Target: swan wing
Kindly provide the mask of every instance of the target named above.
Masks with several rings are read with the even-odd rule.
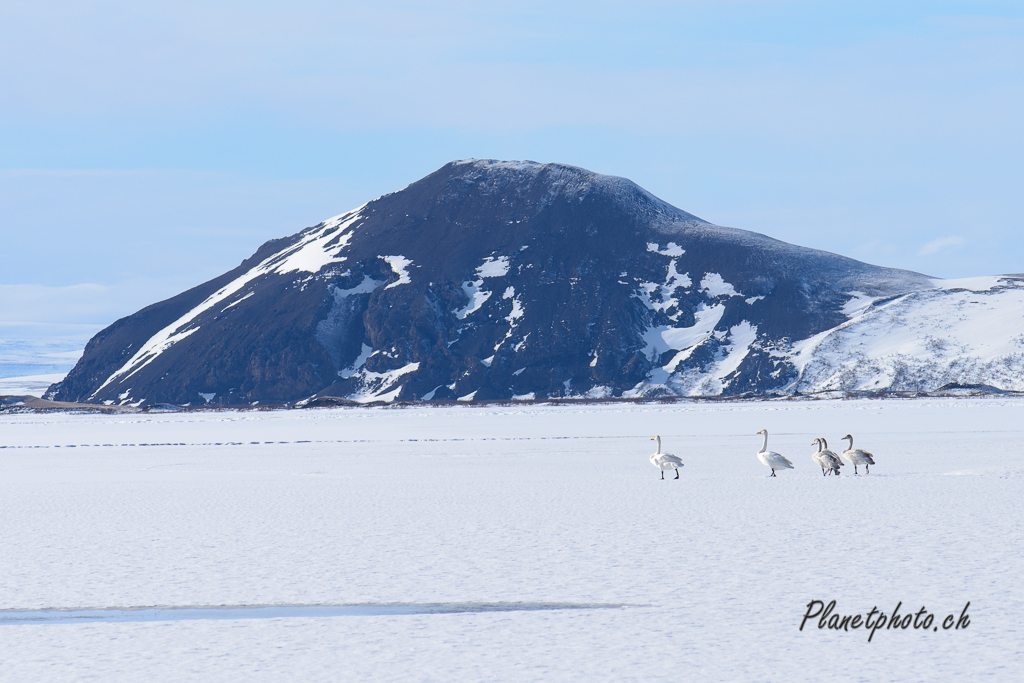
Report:
[[[829,450],[823,450],[822,453],[822,457],[825,462],[829,464],[825,466],[831,466],[835,468],[840,468],[843,464],[839,457],[833,451]]]
[[[823,458],[827,464],[826,466],[835,469],[839,469],[843,465],[842,461],[833,453],[829,452]]]
[[[774,469],[790,468],[794,468],[793,463],[779,453],[769,451],[757,454],[760,456],[764,455],[764,459],[762,461],[768,466]]]
[[[662,461],[667,464],[670,464],[675,467],[679,467],[683,466],[681,459],[673,454],[667,453],[662,454]]]
[[[842,456],[852,464],[858,465],[863,464],[875,464],[872,454],[859,449],[849,450],[843,451]]]
[[[651,455],[651,463],[663,470],[675,469],[683,466],[682,461],[675,455],[667,453],[660,454]]]

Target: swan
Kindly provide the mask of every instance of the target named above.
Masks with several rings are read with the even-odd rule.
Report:
[[[818,451],[812,454],[812,458],[822,469],[824,477],[831,472],[839,476],[842,463],[836,454],[827,448],[827,441],[823,438],[817,438],[811,443],[818,445]]]
[[[761,449],[757,454],[758,459],[766,466],[772,469],[771,477],[776,477],[775,469],[794,469],[793,464],[786,458],[780,454],[767,450],[768,433],[767,430],[760,430],[758,434],[764,434],[764,441]]]
[[[872,454],[860,449],[853,449],[853,436],[849,434],[843,437],[843,440],[849,440],[849,448],[845,450],[841,453],[842,457],[855,466],[855,474],[859,474],[856,467],[860,464],[864,465],[867,473],[869,473],[869,465],[875,464]]]
[[[830,455],[833,465],[833,472],[836,476],[841,474],[840,469],[843,465],[841,458],[834,452],[829,449],[826,438],[821,439],[823,447],[822,452],[824,457],[828,458]]]
[[[661,435],[651,438],[657,442],[657,451],[649,457],[651,463],[662,471],[661,477],[664,481],[664,470],[675,469],[676,473],[675,479],[679,479],[680,477],[678,468],[684,466],[680,458],[672,454],[661,452]]]

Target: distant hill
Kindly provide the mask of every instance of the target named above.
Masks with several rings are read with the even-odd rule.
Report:
[[[658,199],[630,181],[559,164],[472,160],[453,162],[405,188],[286,238],[270,241],[237,268],[213,280],[115,322],[92,339],[72,372],[45,394],[50,400],[130,405],[161,403],[230,405],[298,402],[316,397],[336,397],[357,402],[627,397],[788,393],[829,389],[933,389],[953,383],[1021,389],[1024,324],[1021,280],[1011,277],[944,283],[913,272],[877,267],[829,253],[787,244],[756,233],[714,225]]]

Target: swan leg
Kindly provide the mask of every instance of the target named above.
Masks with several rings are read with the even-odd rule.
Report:
[[[774,477],[776,476],[774,468],[773,467],[770,477]]]
[[[676,467],[676,475],[675,479],[679,479],[680,477],[678,469]]]
[[[664,480],[664,472],[662,469],[661,475],[661,479]]]
[[[865,463],[866,473],[869,474],[869,465]]]
[[[859,474],[859,472],[857,470],[857,465],[855,462],[855,474]]]

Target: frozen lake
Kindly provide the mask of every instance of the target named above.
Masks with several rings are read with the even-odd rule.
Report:
[[[498,680],[678,681],[683,680],[860,681],[1015,680],[1024,668],[1024,453],[1024,401],[996,398],[636,405],[421,408],[99,415],[0,415],[0,665],[7,680]],[[970,601],[968,629],[877,631],[819,631],[816,620],[797,630],[810,600],[835,601],[842,615],[926,609],[940,622]],[[812,438],[824,435],[838,452],[848,431],[877,458],[869,476],[824,477],[810,458]],[[647,460],[655,433],[686,463],[680,481],[663,480]],[[771,433],[769,444],[797,465],[773,479],[755,456],[763,427]]]

